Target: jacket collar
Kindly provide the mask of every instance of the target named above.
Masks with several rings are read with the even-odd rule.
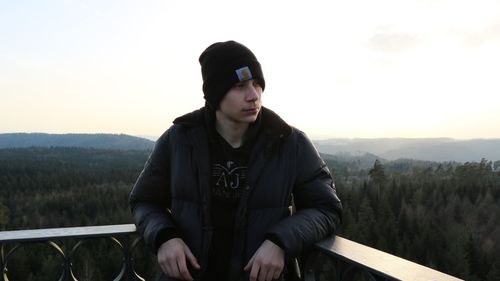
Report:
[[[262,107],[260,114],[261,122],[261,126],[260,131],[268,136],[272,138],[281,138],[290,135],[292,128],[280,117],[274,112],[266,107]],[[176,118],[172,123],[185,126],[188,128],[207,125],[208,121],[212,118],[213,111],[212,111],[205,107],[199,109]]]
[[[290,126],[278,115],[273,111],[267,108],[263,107],[261,113],[262,117],[262,132],[272,138],[282,138],[287,136],[291,134],[292,130],[291,126]]]

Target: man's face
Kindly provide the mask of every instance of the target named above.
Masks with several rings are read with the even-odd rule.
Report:
[[[255,121],[261,108],[261,104],[262,88],[256,80],[248,80],[237,83],[229,90],[220,103],[217,112],[217,117],[226,119],[229,121],[236,123],[251,123]]]

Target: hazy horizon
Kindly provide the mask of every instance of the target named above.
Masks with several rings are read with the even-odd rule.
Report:
[[[444,138],[465,139],[500,138],[500,84],[497,76],[500,63],[500,0],[461,1],[443,0],[319,1],[297,2],[255,1],[251,4],[226,0],[202,1],[76,1],[0,1],[0,132],[94,133],[101,132],[134,135],[159,136],[168,128],[174,118],[203,106],[202,84],[198,56],[210,43],[236,39],[254,51],[262,65],[266,82],[263,104],[276,112],[287,122],[303,131],[313,139],[338,138]]]
[[[418,139],[423,140],[430,139],[428,140],[437,139],[447,139],[459,141],[478,140],[500,140],[500,138],[463,138],[441,137],[378,137],[343,137],[331,136],[333,137],[321,138],[317,138],[311,137],[312,141],[318,142],[338,139],[339,140],[367,140],[374,139],[372,140],[381,139],[401,139],[416,140]],[[0,132],[0,134],[34,134],[69,135],[76,134],[90,135],[99,134],[122,135],[127,135],[155,141],[161,136],[159,134],[158,136],[152,135],[138,135],[123,133],[96,132],[89,133],[81,132],[68,132],[58,133],[38,132]]]

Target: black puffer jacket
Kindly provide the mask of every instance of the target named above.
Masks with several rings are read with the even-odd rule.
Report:
[[[309,245],[330,235],[338,228],[341,216],[341,203],[337,196],[329,170],[308,138],[300,131],[288,125],[277,115],[269,109],[263,108],[261,112],[261,128],[248,164],[247,185],[243,190],[236,217],[232,262],[231,267],[236,270],[234,274],[241,274],[242,269],[268,235],[278,238],[284,248],[287,260],[297,256]],[[210,218],[210,159],[208,139],[204,118],[206,109],[203,108],[175,120],[173,125],[158,140],[130,195],[130,202],[136,224],[147,245],[154,249],[158,233],[166,228],[179,233],[198,260],[203,270],[206,265],[212,230]],[[290,217],[289,208],[292,197],[297,211]],[[234,276],[230,280],[249,280],[247,276]]]

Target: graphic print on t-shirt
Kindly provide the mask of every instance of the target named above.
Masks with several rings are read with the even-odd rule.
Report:
[[[221,200],[225,200],[232,201],[239,198],[241,186],[244,186],[246,182],[247,167],[239,165],[232,161],[227,161],[224,165],[220,163],[214,163],[212,166],[212,176],[213,186],[212,195],[216,197]]]

